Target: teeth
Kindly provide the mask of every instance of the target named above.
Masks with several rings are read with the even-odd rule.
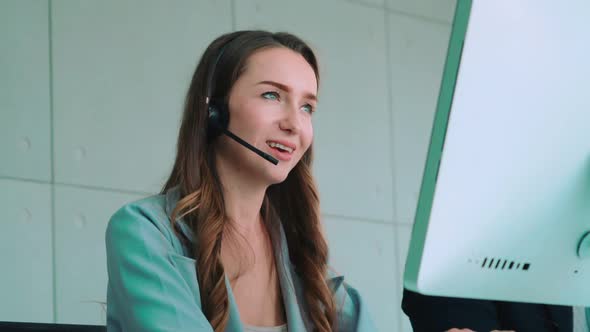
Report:
[[[288,152],[291,153],[293,152],[293,149],[289,147],[283,145],[279,143],[273,142],[268,142],[268,145],[271,147],[275,148],[279,148]]]

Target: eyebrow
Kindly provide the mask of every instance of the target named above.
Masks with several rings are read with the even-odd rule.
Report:
[[[278,82],[266,80],[265,81],[261,81],[257,83],[257,85],[264,84],[271,85],[276,87],[282,90],[287,92],[291,92],[292,90],[290,87],[284,84]],[[314,101],[317,101],[317,96],[312,93],[308,92],[304,94],[304,97],[310,99]]]

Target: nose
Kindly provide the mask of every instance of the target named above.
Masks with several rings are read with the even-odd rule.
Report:
[[[301,128],[301,111],[296,108],[298,107],[289,107],[284,113],[284,115],[279,122],[279,126],[281,130],[286,131],[290,133],[298,133]]]

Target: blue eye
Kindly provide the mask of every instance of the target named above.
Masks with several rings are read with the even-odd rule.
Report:
[[[270,92],[266,92],[261,95],[263,98],[271,100],[278,100],[279,98],[279,94],[277,92],[273,91],[268,91]]]
[[[312,114],[316,111],[315,110],[310,104],[307,104],[302,107],[302,108],[304,111],[309,113]]]

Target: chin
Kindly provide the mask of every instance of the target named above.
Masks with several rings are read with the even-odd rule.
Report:
[[[287,179],[287,175],[280,177],[276,177],[276,176],[271,178],[269,182],[271,182],[268,184],[272,185],[279,184],[283,182]]]
[[[267,174],[267,178],[270,186],[271,185],[278,184],[283,182],[287,179],[288,175],[288,172],[272,172],[269,174]]]

